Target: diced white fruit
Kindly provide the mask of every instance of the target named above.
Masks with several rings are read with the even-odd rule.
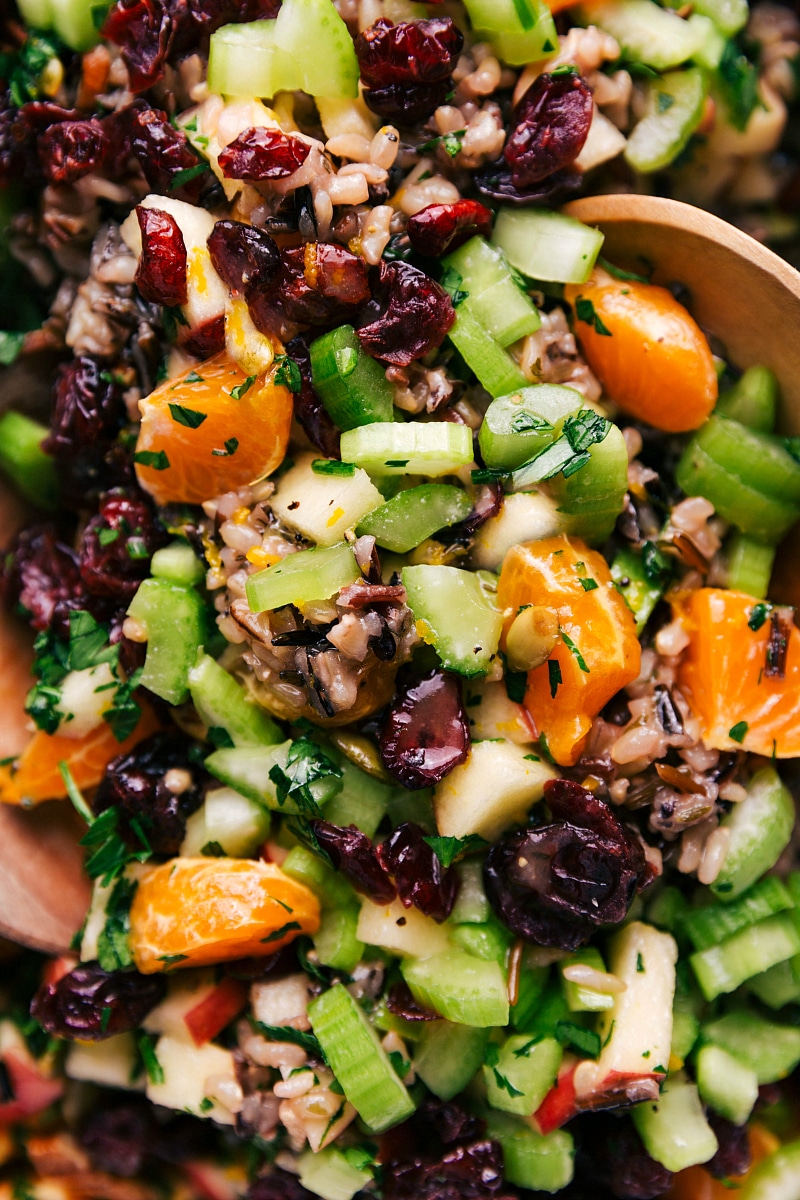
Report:
[[[523,706],[510,700],[504,682],[493,682],[471,683],[467,687],[466,708],[469,720],[471,737],[476,741],[503,738],[515,744],[529,746],[535,739],[534,730]]]
[[[257,375],[266,374],[271,367],[275,354],[272,340],[257,329],[250,315],[246,300],[240,296],[234,296],[227,301],[225,316],[225,340],[227,353],[242,369],[248,375]]]
[[[531,806],[542,798],[545,781],[555,777],[555,771],[545,762],[535,760],[526,748],[505,742],[484,741],[473,743],[468,759],[449,773],[434,791],[434,809],[439,832],[442,836],[461,837],[476,834],[488,840],[494,840],[510,825],[524,821]]]
[[[180,857],[196,857],[201,855],[203,849],[211,840],[205,821],[205,806],[203,805],[189,816],[186,821],[184,838],[179,851]]]
[[[211,995],[215,988],[214,972],[210,968],[181,973],[168,980],[168,993],[164,1000],[149,1012],[142,1023],[144,1028],[149,1032],[170,1037],[194,1045],[185,1022],[186,1015]]]
[[[587,138],[581,151],[573,165],[582,172],[587,172],[619,155],[626,145],[626,138],[618,128],[594,104],[592,120]]]
[[[182,232],[187,254],[187,302],[181,309],[191,328],[195,328],[224,315],[228,291],[213,267],[207,247],[207,240],[215,223],[213,217],[201,207],[170,197],[150,194],[139,203],[143,207],[161,210],[173,217]],[[136,212],[132,211],[122,224],[120,233],[130,250],[138,256],[141,252],[141,233]]]
[[[235,1096],[237,1087],[233,1053],[209,1042],[199,1048],[192,1042],[165,1035],[160,1038],[155,1047],[155,1054],[163,1074],[163,1083],[148,1082],[146,1090],[148,1098],[152,1103],[187,1112],[193,1115],[210,1118],[221,1124],[234,1124],[234,1111],[214,1098],[222,1092]]]
[[[276,491],[270,500],[270,507],[277,518],[285,525],[321,546],[331,546],[341,541],[346,530],[353,528],[367,513],[372,511],[385,501],[364,470],[356,468],[353,476],[335,476],[316,474],[310,466],[316,456],[310,453],[299,458],[295,466],[281,477]]]
[[[60,685],[61,697],[58,710],[64,714],[56,732],[60,735],[77,739],[85,737],[102,723],[104,713],[112,707],[118,682],[115,678],[108,663],[102,663],[97,666],[70,672]]]
[[[70,1079],[95,1083],[99,1085],[131,1090],[144,1090],[145,1082],[143,1073],[136,1074],[140,1065],[134,1037],[131,1033],[122,1033],[98,1042],[72,1042],[65,1063],[65,1073]]]
[[[249,857],[266,838],[270,830],[271,818],[269,810],[231,788],[225,787],[211,790],[206,795],[204,806],[205,814],[205,824],[209,841],[218,843],[229,857]]]
[[[672,1015],[676,976],[677,946],[673,937],[637,920],[626,926],[611,940],[608,970],[626,985],[624,991],[615,994],[613,1006],[602,1013],[598,1030],[603,1048],[598,1060],[582,1062],[574,1073],[577,1107],[592,1107],[593,1103],[616,1094],[630,1102],[658,1098],[660,1084],[668,1067],[672,1037]]]
[[[105,925],[107,904],[115,885],[115,881],[105,887],[98,878],[94,882],[91,902],[84,927],[80,951],[81,960],[85,962],[94,961],[98,958],[98,939]]]
[[[357,134],[370,142],[376,130],[378,121],[367,107],[362,97],[355,99],[345,99],[317,97],[315,101],[319,112],[321,123],[327,139],[348,135]]]
[[[489,520],[476,532],[471,559],[474,565],[479,568],[497,570],[501,565],[509,549],[519,543],[552,537],[564,532],[566,527],[563,515],[558,512],[556,502],[550,497],[538,492],[524,493],[520,492],[508,496],[499,515]]]
[[[388,905],[379,905],[366,898],[362,904],[356,933],[356,937],[362,942],[389,950],[400,956],[410,956],[422,958],[446,951],[449,947],[446,929],[413,907],[406,909],[399,899]]]
[[[275,1026],[289,1026],[306,1031],[311,1026],[307,1014],[307,1007],[310,997],[307,976],[303,973],[289,976],[279,980],[255,982],[250,989],[250,1003],[254,1017],[265,1024]]]

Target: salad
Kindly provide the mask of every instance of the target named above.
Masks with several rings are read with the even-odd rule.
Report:
[[[581,187],[664,188],[705,201],[754,199],[791,223],[792,164],[774,154],[784,134],[800,25],[789,9],[707,0],[687,11],[631,0],[572,7],[529,0],[427,4],[306,0],[206,6],[123,0],[99,11],[75,0],[27,0],[5,24],[0,154],[7,242],[0,468],[27,508],[1,570],[20,698],[5,714],[13,751],[0,765],[0,802],[26,809],[58,799],[80,814],[93,901],[68,953],[8,958],[0,1004],[0,1196],[284,1200],[517,1200],[527,1194],[715,1200],[735,1186],[746,1200],[798,1200],[800,1129],[790,1078],[800,1062],[800,893],[790,761],[800,756],[800,651],[790,538],[800,516],[800,442],[777,433],[780,387],[768,364],[747,368],[696,324],[685,287],[653,282],[649,264],[605,259],[602,234],[556,208]]]

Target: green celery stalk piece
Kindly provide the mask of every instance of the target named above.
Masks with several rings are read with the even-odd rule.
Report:
[[[432,645],[444,666],[464,676],[472,677],[485,675],[497,652],[502,625],[502,614],[490,603],[477,575],[473,572],[449,566],[417,565],[403,568],[401,576],[407,591],[408,603],[416,619],[421,636]]]
[[[800,505],[800,464],[785,448],[780,438],[744,426],[739,422],[720,415],[713,415],[695,435],[696,440],[713,461],[717,463],[747,486],[769,497],[788,501],[795,505]]]
[[[527,380],[518,365],[508,352],[493,339],[473,310],[468,297],[456,306],[456,319],[448,334],[450,340],[483,386],[491,395],[497,396],[525,386]]]
[[[282,90],[294,90],[302,87],[302,73],[300,65],[282,51],[276,44],[276,19],[224,25],[211,35],[208,65],[208,86],[212,92],[226,96],[272,97]]]
[[[619,43],[625,57],[635,62],[642,63],[658,71],[666,71],[691,59],[704,41],[704,33],[671,11],[661,8],[650,0],[602,0],[581,11],[587,24],[594,24],[612,35]]]
[[[708,85],[705,71],[700,68],[693,67],[685,70],[669,72],[648,84],[645,114],[637,124],[629,137],[624,153],[627,162],[639,173],[652,173],[669,165],[683,150],[700,122],[704,111]],[[649,0],[645,0],[647,6],[662,16],[671,18],[688,27],[687,23],[665,10],[655,8]]]
[[[623,546],[616,554],[611,565],[611,574],[618,589],[636,618],[636,631],[639,636],[665,590],[663,586],[648,579],[644,567],[641,554],[629,547]]]
[[[517,285],[501,252],[481,237],[474,237],[442,260],[444,267],[456,271],[461,277],[460,289],[467,293],[471,313],[497,343],[504,347],[537,330],[542,322],[538,311],[530,298]]]
[[[88,0],[49,0],[52,16],[52,27],[64,43],[71,49],[81,53],[96,45],[100,38],[99,32],[94,20],[94,5]]]
[[[729,937],[765,919],[793,908],[793,899],[783,881],[773,876],[764,876],[734,900],[714,903],[705,907],[687,910],[681,920],[681,930],[691,941],[695,950],[704,950],[717,946]]]
[[[445,484],[425,484],[402,491],[362,519],[355,531],[360,535],[367,534],[375,537],[379,546],[399,554],[410,551],[438,531],[464,520],[472,510],[472,502],[461,488]]]
[[[194,705],[199,715],[208,728],[224,728],[237,747],[273,745],[284,741],[284,734],[269,714],[247,696],[245,688],[210,656],[203,653],[189,672],[188,683]]]
[[[488,1030],[442,1020],[424,1023],[414,1051],[414,1072],[436,1096],[443,1100],[448,1100],[461,1093],[467,1086],[482,1064],[489,1036]]]
[[[705,1117],[696,1085],[679,1075],[668,1077],[657,1102],[649,1101],[636,1105],[631,1113],[634,1124],[650,1156],[674,1173],[707,1161],[717,1152],[718,1143],[714,1133]]]
[[[346,1097],[372,1132],[379,1133],[407,1118],[414,1110],[414,1104],[404,1085],[395,1072],[373,1029],[363,1011],[343,985],[336,984],[308,1004],[308,1015],[314,1033],[319,1041],[328,1062]]]
[[[800,517],[800,506],[774,495],[766,495],[712,458],[695,435],[686,448],[676,470],[676,482],[688,496],[702,495],[710,501],[718,514],[738,527],[746,535],[773,545],[777,544]],[[742,433],[746,433],[745,426],[738,426]]]
[[[775,864],[791,838],[795,815],[792,797],[775,770],[769,767],[759,770],[749,783],[747,797],[722,818],[721,826],[730,832],[729,850],[721,869],[710,890],[722,900],[735,899]]]
[[[275,39],[277,46],[300,71],[302,78],[300,86],[308,95],[331,98],[354,99],[358,97],[359,69],[353,40],[347,27],[331,0],[283,0],[276,22]]]
[[[502,250],[510,264],[528,278],[549,282],[582,283],[587,282],[596,261],[605,236],[599,231],[561,213],[540,209],[516,209],[502,207],[498,210],[491,242]],[[491,394],[497,395],[514,390],[518,383]]]
[[[605,439],[588,447],[589,461],[571,475],[558,474],[549,481],[550,492],[558,505],[558,512],[566,514],[569,534],[581,537],[592,545],[600,545],[609,537],[623,508],[627,485],[628,456],[623,435],[618,426],[612,424]]]
[[[775,426],[779,396],[777,378],[769,368],[762,366],[754,366],[747,369],[733,387],[721,395],[714,411],[719,415],[735,420],[752,429],[766,433],[772,433]]]
[[[448,1020],[480,1028],[507,1025],[509,1015],[508,991],[504,973],[497,963],[477,959],[456,948],[421,959],[404,959],[401,965],[401,973],[418,1003],[437,1012]]]
[[[315,1152],[309,1149],[298,1158],[300,1185],[323,1200],[349,1200],[374,1178],[367,1166],[361,1167],[353,1164],[337,1146],[332,1145]]]
[[[288,556],[280,562],[248,577],[246,593],[251,610],[257,612],[276,609],[288,604],[302,604],[328,598],[362,577],[351,548],[346,541],[330,547],[317,547]]]
[[[487,1135],[500,1143],[503,1153],[505,1178],[512,1184],[537,1192],[558,1193],[571,1182],[574,1172],[574,1140],[567,1129],[559,1129],[544,1136],[535,1132],[526,1119],[489,1109],[486,1113]]]
[[[694,12],[710,18],[719,30],[726,38],[730,38],[742,30],[747,23],[749,15],[749,6],[746,0],[696,0],[693,6]]]
[[[41,443],[50,431],[45,426],[18,412],[8,411],[0,417],[0,472],[4,473],[21,495],[39,508],[51,510],[58,506],[59,487],[53,459],[41,449]]]
[[[308,815],[302,804],[298,804],[290,794],[282,805],[278,799],[277,786],[270,778],[270,772],[276,767],[286,772],[289,751],[292,745],[291,739],[278,745],[264,746],[249,746],[216,750],[205,761],[206,768],[217,778],[243,795],[268,808],[289,815]],[[313,800],[318,807],[324,804],[341,790],[342,780],[337,774],[329,773],[312,780],[307,786]]]
[[[734,532],[726,544],[727,571],[727,584],[730,589],[740,591],[759,599],[763,599],[767,596],[769,584],[776,553],[776,547],[761,542],[740,532]]]
[[[800,953],[800,936],[791,917],[780,913],[741,930],[720,944],[694,953],[689,959],[705,999],[711,1001],[719,995],[732,992],[748,979]]]
[[[147,646],[145,663],[140,683],[156,695],[174,705],[183,704],[189,695],[189,673],[194,664],[206,634],[206,621],[203,601],[194,589],[183,587],[164,579],[148,578],[141,583],[128,608],[128,615],[141,624],[147,635]]]
[[[788,1200],[800,1194],[800,1140],[795,1140],[784,1144],[761,1161],[754,1167],[740,1193],[741,1200]]]
[[[393,416],[392,390],[384,371],[376,360],[365,353],[352,326],[344,325],[323,335],[310,344],[310,357],[312,382],[332,420],[341,431],[372,423],[391,421]]]
[[[351,462],[364,469],[372,476],[419,475],[434,477],[453,473],[473,461],[472,433],[468,427],[447,422],[418,423],[380,422],[348,430],[341,436],[341,456],[343,462]]]
[[[777,964],[761,974],[751,978],[747,985],[749,991],[768,1007],[777,1012],[787,1004],[795,1002],[800,998],[800,954]]]
[[[492,1108],[524,1116],[536,1112],[547,1094],[555,1084],[563,1056],[563,1048],[555,1038],[535,1038],[522,1034],[509,1037],[499,1049],[495,1065],[483,1065],[483,1076],[489,1104]]]
[[[156,550],[152,557],[150,567],[152,575],[188,587],[194,586],[202,582],[205,574],[203,565],[187,542],[176,540],[169,545]]]
[[[364,955],[364,943],[359,940],[356,935],[360,907],[355,903],[347,907],[324,909],[321,915],[319,930],[311,937],[321,965],[349,973],[353,971]]]
[[[784,1078],[792,1072],[800,1062],[800,1029],[766,1019],[750,1011],[730,1012],[708,1023],[703,1027],[702,1034],[705,1042],[722,1047],[735,1058],[756,1072],[759,1084],[772,1083]]]
[[[501,967],[505,967],[508,954],[513,938],[508,931],[498,920],[479,924],[471,923],[455,925],[450,936],[451,943],[464,950],[472,956],[488,961],[496,961]]]
[[[479,431],[479,444],[484,461],[488,467],[506,471],[517,469],[534,458],[556,439],[556,427],[565,417],[576,414],[583,407],[583,397],[573,388],[545,384],[525,387],[493,400],[487,410]]]

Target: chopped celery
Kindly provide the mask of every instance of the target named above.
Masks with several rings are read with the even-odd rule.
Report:
[[[325,966],[351,973],[364,955],[364,943],[357,938],[357,929],[360,909],[356,903],[344,907],[323,908],[319,927],[312,940],[320,962]]]
[[[52,27],[61,39],[69,48],[79,52],[86,51],[99,41],[99,32],[95,20],[98,7],[89,0],[51,0],[50,5],[52,16]],[[99,7],[104,12],[104,4]]]
[[[418,565],[403,568],[402,579],[408,595],[408,603],[417,622],[417,628],[424,640],[433,645],[443,665],[447,668],[469,677],[485,675],[497,652],[502,625],[502,614],[492,605],[475,573],[450,566]]]
[[[646,572],[641,554],[629,547],[623,546],[616,554],[611,565],[611,573],[616,586],[636,618],[637,636],[641,633],[664,592],[664,585],[649,579]]]
[[[318,856],[301,845],[297,845],[290,850],[281,867],[285,874],[309,887],[317,896],[324,909],[348,908],[354,901],[355,897],[354,890],[342,875],[331,868]]]
[[[354,99],[358,96],[359,68],[352,37],[332,0],[283,0],[276,22],[275,41],[279,48],[300,72],[300,81],[295,85],[311,96]]]
[[[539,328],[541,321],[538,311],[528,296],[518,287],[500,251],[480,237],[474,237],[443,260],[443,266],[457,271],[461,277],[463,289],[468,295],[459,305],[460,311],[466,303],[472,315],[501,347],[505,347]]]
[[[710,889],[721,899],[735,899],[774,865],[789,842],[794,822],[794,805],[789,792],[774,769],[768,767],[758,771],[749,783],[747,797],[722,818],[721,825],[731,833],[729,849],[722,867]]]
[[[485,389],[492,395],[499,395],[525,386],[527,380],[516,362],[507,351],[495,341],[467,305],[463,302],[456,307],[456,319],[448,334],[449,338]]]
[[[209,790],[204,801],[204,823],[208,842],[217,843],[228,856],[235,858],[251,856],[270,833],[271,813],[259,804],[228,787]]]
[[[693,56],[693,62],[699,66],[710,71],[717,71],[726,48],[726,39],[710,18],[697,12],[693,12],[688,19],[689,24],[702,33],[702,40],[698,45]]]
[[[517,1030],[528,1031],[533,1029],[535,1019],[539,1011],[543,996],[546,992],[550,979],[550,969],[531,963],[531,951],[527,947],[523,952],[519,978],[516,1004],[511,1007],[511,1025]]]
[[[489,405],[479,431],[479,442],[482,456],[488,467],[503,470],[513,470],[530,461],[553,441],[556,435],[555,426],[567,416],[576,414],[583,407],[583,397],[574,389],[557,385],[535,385],[498,397]]]
[[[657,1102],[648,1101],[635,1106],[632,1111],[632,1119],[648,1153],[670,1171],[677,1172],[690,1166],[706,1162],[716,1153],[718,1146],[716,1137],[705,1117],[696,1086],[678,1074],[667,1079]]]
[[[594,947],[586,947],[575,952],[560,962],[559,966],[568,1007],[571,1012],[588,1011],[600,1011],[613,1006],[613,996],[609,993],[599,992],[589,986],[576,983],[563,977],[563,968],[575,965],[587,966],[599,972],[605,972],[605,965],[599,951]]]
[[[298,788],[299,799],[295,800],[291,793],[281,803],[278,793],[278,784],[270,776],[279,772],[285,774],[289,766],[288,758],[294,742],[288,741],[278,745],[215,750],[205,761],[205,766],[218,779],[261,805],[290,815],[307,814],[310,808],[324,804],[342,788],[341,774],[328,759],[329,770],[325,772],[323,763],[310,781]],[[313,804],[307,803],[309,795]]]
[[[454,925],[469,924],[482,924],[486,922],[491,912],[483,882],[483,867],[480,859],[473,857],[457,863],[455,869],[460,881],[455,903],[450,919]]]
[[[694,12],[710,18],[725,37],[730,38],[742,30],[747,23],[749,12],[748,0],[695,0],[693,6]]]
[[[793,900],[784,883],[774,876],[766,876],[729,903],[720,902],[701,908],[687,910],[681,921],[682,931],[690,938],[695,950],[704,950],[717,946],[727,938],[769,917],[793,908]]]
[[[756,1164],[740,1191],[741,1200],[793,1200],[800,1195],[800,1140],[795,1140],[784,1144]]]
[[[765,919],[738,932],[720,944],[691,954],[690,962],[706,999],[713,1000],[719,995],[733,991],[748,979],[800,953],[800,936],[791,917],[785,913]]]
[[[610,535],[623,508],[627,485],[628,455],[621,429],[612,424],[603,440],[587,447],[589,460],[578,470],[567,476],[560,472],[548,481],[548,486],[558,505],[558,511],[566,515],[568,529],[571,535],[580,537],[593,545],[602,544]]]
[[[512,1184],[537,1192],[558,1192],[569,1184],[573,1178],[575,1149],[572,1136],[566,1129],[559,1129],[546,1135],[538,1134],[524,1118],[489,1110],[486,1115],[488,1136],[499,1142],[503,1152],[505,1178]]]
[[[279,563],[248,577],[246,588],[247,599],[253,612],[277,609],[287,604],[301,604],[328,598],[344,587],[363,578],[350,546],[346,541],[336,545],[305,550],[288,556]]]
[[[480,40],[489,41],[500,58],[513,66],[521,66],[547,57],[558,48],[558,37],[550,9],[543,0],[466,0],[465,4],[473,27],[478,33]]]
[[[696,1073],[699,1092],[704,1103],[737,1125],[743,1125],[748,1119],[758,1097],[758,1081],[756,1072],[719,1047],[707,1044],[700,1049],[696,1062]]]
[[[150,566],[151,574],[185,586],[194,586],[202,581],[205,573],[203,565],[187,542],[176,540],[169,545],[156,550],[152,557]]]
[[[762,973],[751,978],[748,982],[748,990],[766,1006],[776,1011],[788,1004],[800,1000],[800,954],[779,963]]]
[[[301,1186],[324,1200],[349,1200],[374,1178],[368,1167],[357,1166],[337,1147],[332,1145],[315,1152],[309,1149],[298,1158],[299,1178]]]
[[[8,411],[0,417],[0,472],[6,475],[23,497],[38,507],[49,510],[58,507],[58,483],[53,459],[41,449],[41,443],[48,434],[48,429],[25,415],[12,411]]]
[[[747,369],[734,386],[720,396],[715,410],[718,414],[737,421],[750,428],[765,433],[773,432],[775,425],[778,401],[778,386],[776,376],[769,368],[762,366],[754,366]]]
[[[231,97],[272,97],[280,90],[290,90],[301,87],[299,67],[278,48],[275,37],[276,23],[274,19],[226,25],[211,34],[208,63],[208,86],[211,92]]]
[[[508,992],[504,974],[497,963],[476,959],[460,950],[451,949],[422,959],[405,959],[401,966],[402,975],[418,1003],[439,1013],[448,1020],[480,1028],[507,1024],[509,1015]]]
[[[513,941],[513,935],[496,919],[491,919],[484,923],[467,923],[463,925],[454,924],[450,936],[451,943],[476,958],[497,962],[501,967],[505,967],[509,949]]]
[[[386,812],[395,793],[395,789],[368,774],[342,756],[337,759],[342,775],[342,790],[330,801],[325,818],[342,827],[354,824],[369,837],[373,836]]]
[[[449,1100],[463,1091],[482,1064],[489,1034],[487,1030],[440,1020],[425,1023],[416,1045],[413,1064],[416,1073],[433,1093],[442,1100]]]
[[[682,931],[682,921],[689,908],[688,900],[679,889],[673,886],[666,886],[651,899],[647,906],[647,921],[657,927],[676,934]]]
[[[196,661],[198,652],[206,633],[206,619],[203,601],[195,590],[172,583],[166,579],[148,578],[141,583],[128,608],[127,613],[142,626],[147,636],[146,660],[140,683],[156,695],[174,705],[182,704],[189,696],[189,673]]]
[[[511,265],[528,277],[537,280],[568,283],[585,283],[590,276],[604,239],[604,234],[566,215],[542,209],[521,209],[501,208],[498,212],[491,241],[503,251]],[[511,391],[516,384],[503,390]]]
[[[746,427],[725,417],[713,415],[696,434],[685,450],[676,470],[676,481],[687,495],[702,495],[711,501],[719,515],[736,525],[746,534],[772,544],[777,543],[800,516],[800,465],[783,446],[779,439]]]
[[[470,463],[473,458],[471,430],[467,426],[444,422],[420,423],[401,423],[387,422],[358,427],[343,433],[341,440],[341,461],[354,463],[375,476],[394,475],[421,475],[433,477],[449,474]]]
[[[363,1011],[342,984],[336,983],[308,1005],[308,1015],[314,1033],[321,1045],[326,1058],[347,1098],[372,1132],[379,1133],[402,1121],[414,1111],[414,1105],[405,1087],[390,1063]]]
[[[392,390],[384,371],[376,360],[365,353],[352,326],[344,325],[321,336],[310,344],[310,358],[313,384],[330,416],[341,431],[377,422],[391,421],[393,413]]]
[[[495,1052],[483,1067],[483,1076],[487,1091],[487,1099],[492,1108],[528,1117],[539,1108],[545,1096],[555,1084],[563,1055],[562,1045],[554,1038],[539,1038],[520,1033],[509,1037],[499,1049],[495,1047]]]
[[[702,1032],[705,1042],[721,1047],[738,1060],[756,1072],[759,1084],[771,1083],[784,1078],[792,1072],[800,1062],[800,1030],[792,1026],[777,1023],[747,1011],[730,1012],[705,1025]]]
[[[759,599],[766,598],[776,552],[775,547],[738,532],[734,532],[726,545],[727,569],[727,585],[730,589],[741,591]]]
[[[237,747],[275,744],[284,741],[284,735],[270,715],[256,703],[248,699],[246,689],[210,656],[202,653],[188,674],[188,683],[194,705],[200,717],[209,729],[224,729]]]
[[[685,147],[703,115],[707,91],[706,73],[699,66],[685,70],[668,72],[649,83],[644,115],[630,134],[624,153],[625,158],[634,169],[642,173],[652,173],[669,165]],[[688,23],[645,0],[646,6],[661,16],[674,19],[688,27]]]
[[[702,31],[667,9],[662,8],[650,0],[599,0],[586,9],[587,21],[610,33],[618,42],[625,57],[659,71],[665,71],[691,59],[704,40]]]
[[[465,519],[472,510],[472,503],[462,489],[448,484],[424,484],[401,492],[362,519],[357,528],[356,533],[374,536],[379,546],[400,554],[408,552],[438,531]]]

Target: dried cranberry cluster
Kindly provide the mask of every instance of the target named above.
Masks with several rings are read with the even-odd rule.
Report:
[[[142,975],[134,971],[105,971],[95,961],[80,964],[55,982],[42,985],[31,1004],[31,1013],[49,1034],[72,1040],[97,1041],[134,1029],[166,994],[166,982],[163,975]]]
[[[522,938],[538,944],[572,950],[586,942],[600,925],[619,923],[625,918],[636,892],[648,879],[642,843],[622,824],[609,805],[578,784],[558,778],[545,784],[545,800],[555,820],[514,833],[493,846],[486,858],[484,873],[487,895],[494,910],[507,927]]]
[[[447,98],[454,86],[452,72],[463,46],[463,35],[449,17],[394,24],[382,17],[357,37],[355,45],[362,80],[365,85],[364,98],[368,106],[385,120],[404,126],[416,124],[430,116]]]

